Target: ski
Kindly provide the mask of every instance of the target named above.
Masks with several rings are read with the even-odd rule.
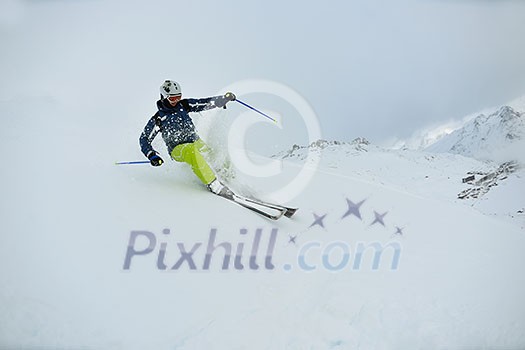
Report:
[[[292,208],[286,207],[286,213],[285,211],[284,216],[289,217],[287,218],[291,218],[295,213],[298,209],[299,208]]]
[[[229,200],[241,206],[267,218],[273,220],[277,220],[283,216],[285,216],[289,218],[293,216],[297,210],[297,208],[293,208],[271,203],[256,199],[252,198],[245,197],[234,193],[229,190],[222,193],[216,193],[217,195]]]
[[[270,203],[260,200],[251,198],[243,197],[242,197],[245,201],[264,206],[278,210],[283,211],[284,211],[283,215],[289,218],[291,218],[295,213],[298,209],[299,208],[294,208],[288,207],[281,205]]]
[[[237,204],[243,207],[272,220],[277,220],[286,214],[286,210],[282,208],[271,207],[260,203],[256,203],[248,200],[244,197],[240,196],[234,194],[232,198],[224,197],[231,200]],[[275,212],[273,214],[267,211],[266,212],[263,208],[268,209]],[[258,209],[255,205],[262,207]]]

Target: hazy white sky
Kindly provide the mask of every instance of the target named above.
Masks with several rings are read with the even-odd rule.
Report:
[[[0,40],[2,47],[0,58],[0,100],[8,101],[25,96],[50,96],[60,101],[96,112],[97,118],[106,118],[104,113],[119,114],[139,125],[153,113],[160,83],[167,77],[181,82],[186,96],[199,97],[211,95],[228,85],[246,79],[262,79],[283,83],[301,94],[312,106],[320,119],[323,137],[329,139],[350,140],[361,135],[379,143],[395,138],[404,138],[421,128],[458,118],[489,106],[501,104],[525,93],[525,1],[428,0],[424,1],[282,1],[272,0],[255,2],[223,1],[130,1],[0,0]]]

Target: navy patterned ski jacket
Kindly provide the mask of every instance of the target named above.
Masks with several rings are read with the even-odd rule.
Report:
[[[170,156],[172,151],[178,144],[195,142],[199,137],[196,132],[195,127],[191,118],[188,112],[199,112],[218,107],[216,103],[222,100],[224,96],[217,96],[208,98],[194,99],[181,99],[175,106],[171,106],[166,99],[157,101],[157,105],[158,111],[149,120],[140,136],[139,141],[142,153],[147,157],[155,151],[151,144],[154,139],[160,130]]]

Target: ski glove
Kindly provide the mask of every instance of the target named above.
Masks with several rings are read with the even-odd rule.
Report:
[[[159,166],[163,164],[163,161],[161,157],[157,155],[157,153],[153,151],[148,155],[148,159],[149,159],[152,166]]]
[[[218,97],[216,101],[215,100],[215,105],[219,108],[226,108],[226,104],[231,101],[235,101],[236,100],[236,96],[232,92],[228,92],[223,96]]]

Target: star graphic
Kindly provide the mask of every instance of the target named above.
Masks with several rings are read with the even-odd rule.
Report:
[[[366,200],[363,200],[358,203],[357,204],[351,201],[350,199],[346,198],[348,208],[346,212],[342,217],[341,219],[342,219],[350,215],[354,215],[361,220],[362,220],[362,218],[359,210],[361,206],[365,201]]]
[[[327,214],[320,216],[315,213],[313,213],[315,219],[314,222],[308,227],[314,227],[312,226],[318,225],[324,228],[325,228],[324,225],[323,221]]]
[[[378,212],[374,211],[375,218],[373,222],[369,225],[371,226],[377,223],[382,224],[380,225],[385,226],[385,224],[383,220],[385,216],[386,216],[388,212],[382,213],[384,214],[379,214]]]
[[[393,234],[396,235],[403,235],[403,229],[405,228],[402,228],[395,226],[396,230],[397,231]]]
[[[296,234],[295,236],[289,235],[289,239],[288,243],[291,243],[296,244],[296,240],[297,236]]]

